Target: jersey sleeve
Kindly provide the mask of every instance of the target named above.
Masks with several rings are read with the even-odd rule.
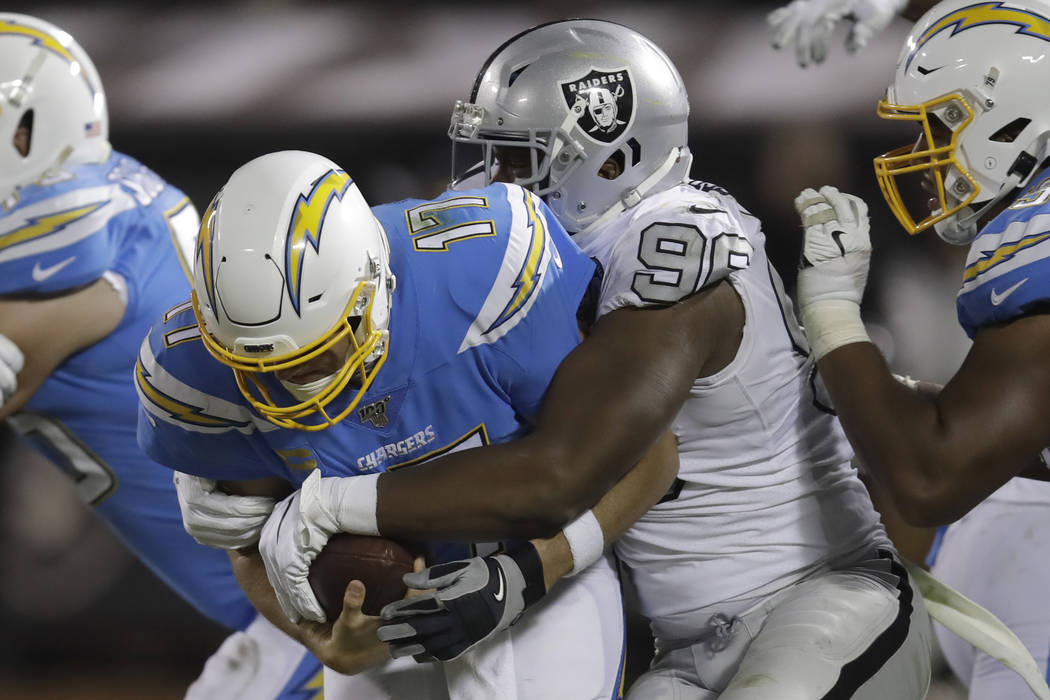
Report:
[[[675,303],[751,265],[755,245],[761,245],[758,221],[739,207],[731,197],[683,185],[649,202],[643,200],[637,211],[621,217],[598,234],[594,253],[605,269],[598,311],[599,315],[624,307],[664,306]]]
[[[169,312],[155,324],[143,342],[135,369],[135,381],[140,403],[137,432],[139,445],[150,458],[175,470],[217,480],[246,480],[285,475],[285,469],[277,457],[260,439],[259,432],[277,428],[257,417],[242,402],[230,369],[218,363],[207,353],[199,339],[199,333],[188,302]]]
[[[35,186],[27,188],[17,206],[0,217],[0,294],[48,294],[76,287],[95,280],[111,267],[118,254],[125,219],[119,216],[133,207],[133,200],[110,183],[88,179],[72,183],[81,186],[49,187]]]
[[[1027,314],[1036,308],[1045,309],[1050,302],[1050,205],[1030,206],[1029,200],[1041,201],[1027,194],[989,223],[971,245],[963,275],[963,284],[957,296],[958,321],[972,339],[981,327],[1008,321]],[[1044,189],[1050,192],[1050,177]]]
[[[558,221],[540,199],[519,187],[509,189],[509,197],[518,198],[529,223],[514,232],[518,237],[527,234],[530,246],[520,269],[514,276],[514,283],[508,276],[502,281],[516,292],[496,318],[496,323],[513,323],[512,327],[495,342],[485,348],[490,371],[518,414],[529,418],[537,414],[546,389],[562,360],[580,341],[577,311],[595,272],[595,263],[575,245]]]
[[[104,164],[77,165],[55,177],[53,182],[24,188],[13,207],[0,213],[0,294],[49,294],[71,289],[96,280],[106,271],[114,271],[126,279],[132,299],[151,282],[155,268],[165,263],[171,247],[178,251],[192,246],[198,215],[186,196],[133,158],[116,153]],[[190,267],[183,260],[182,267],[188,280]]]

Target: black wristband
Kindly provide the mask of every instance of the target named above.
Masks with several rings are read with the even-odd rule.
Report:
[[[524,541],[505,553],[515,561],[521,571],[527,587],[523,592],[524,605],[526,609],[545,595],[546,591],[542,562],[538,552],[532,542]]]

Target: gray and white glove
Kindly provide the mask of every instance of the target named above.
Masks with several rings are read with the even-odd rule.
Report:
[[[238,549],[253,545],[259,540],[262,529],[276,502],[273,498],[230,495],[218,490],[215,481],[175,471],[173,479],[177,492],[184,528],[200,544],[225,549]]]
[[[867,206],[861,198],[841,192],[832,186],[824,186],[818,191],[807,188],[795,198],[795,207],[801,217],[805,235],[797,283],[797,293],[802,320],[814,354],[818,360],[832,350],[848,343],[870,341],[860,319],[860,306],[868,274],[871,252]]]
[[[395,658],[411,655],[418,661],[447,661],[457,658],[472,647],[514,624],[526,610],[546,593],[541,560],[530,542],[521,547],[511,552],[434,565],[421,572],[407,574],[402,578],[410,588],[437,590],[388,604],[380,612],[385,623],[378,630],[379,639],[391,645],[391,655]]]
[[[4,335],[0,333],[0,405],[6,403],[16,392],[18,387],[17,376],[24,366],[24,355],[18,346]]]
[[[771,13],[766,18],[773,32],[773,45],[777,50],[794,43],[797,63],[802,67],[823,62],[827,55],[830,38],[837,23],[845,19],[851,23],[845,42],[846,49],[852,54],[864,47],[874,35],[886,28],[896,14],[905,8],[908,0],[795,0]]]

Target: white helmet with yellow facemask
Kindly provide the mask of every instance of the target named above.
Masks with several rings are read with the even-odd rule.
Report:
[[[949,0],[937,5],[921,18],[908,37],[899,58],[894,81],[877,110],[881,118],[916,122],[921,128],[918,143],[898,148],[875,159],[876,173],[885,198],[904,228],[913,235],[932,226],[948,243],[967,244],[976,236],[979,218],[1018,188],[1027,184],[1050,153],[1050,96],[1045,87],[1050,84],[1050,3],[1040,0],[977,2],[973,0]],[[930,212],[914,213],[897,181],[909,175],[922,176],[931,199]]]
[[[194,307],[205,345],[214,358],[233,369],[240,391],[260,414],[281,427],[319,431],[341,420],[355,408],[381,368],[388,352],[388,325],[395,279],[389,268],[389,249],[385,234],[350,176],[332,161],[312,153],[287,151],[262,156],[237,169],[204,213],[195,256]]]

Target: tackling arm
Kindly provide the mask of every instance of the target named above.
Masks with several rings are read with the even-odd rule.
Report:
[[[865,466],[887,487],[905,519],[915,525],[932,525],[952,522],[1033,462],[1033,457],[1050,442],[1050,426],[1045,419],[1050,411],[1050,358],[1044,350],[1050,343],[1050,315],[1032,315],[980,330],[962,367],[936,397],[909,390],[894,379],[877,349],[871,343],[852,343],[835,349],[820,360],[819,366],[846,432]]]
[[[743,307],[728,282],[722,282],[679,303],[663,309],[623,309],[609,313],[599,321],[591,335],[562,361],[545,397],[535,430],[528,436],[509,443],[454,453],[416,467],[384,473],[378,480],[376,514],[379,533],[394,537],[475,540],[550,536],[595,503],[635,464],[668,426],[686,398],[695,378],[729,362],[735,353],[743,323]]]
[[[109,282],[101,278],[81,289],[67,294],[41,299],[26,299],[6,298],[0,299],[0,333],[14,343],[24,355],[26,364],[18,374],[18,387],[14,394],[0,406],[0,420],[5,419],[23,406],[53,371],[70,355],[101,340],[116,328],[124,314],[125,303]]]
[[[614,486],[589,513],[571,524],[553,538],[531,540],[531,545],[504,553],[436,565],[425,571],[406,576],[405,581],[415,589],[436,589],[387,605],[381,613],[385,622],[379,631],[379,638],[390,643],[392,657],[413,655],[417,659],[446,661],[457,658],[470,648],[511,626],[561,578],[585,569],[600,558],[603,547],[619,537],[663,495],[678,471],[677,439],[668,432],[638,465]]]
[[[667,432],[653,447],[643,460],[617,483],[593,508],[594,515],[601,527],[605,546],[613,543],[666,494],[677,475],[679,466],[677,441],[673,433]],[[544,584],[547,591],[558,580],[571,572],[574,567],[573,553],[564,532],[559,532],[555,537],[531,540],[539,555],[543,568]]]

